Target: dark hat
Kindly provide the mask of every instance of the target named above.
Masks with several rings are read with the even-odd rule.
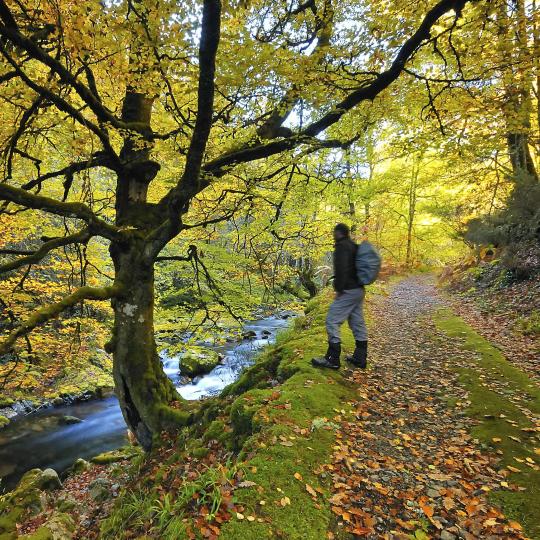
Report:
[[[345,236],[349,236],[350,234],[350,230],[349,226],[343,223],[338,223],[334,228],[334,230],[339,232]]]

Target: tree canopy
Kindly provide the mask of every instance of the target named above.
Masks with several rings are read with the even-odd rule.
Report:
[[[383,2],[365,0],[247,1],[207,0],[191,3],[157,0],[74,2],[0,0],[1,169],[0,208],[2,295],[6,335],[0,346],[6,374],[21,355],[24,363],[32,360],[31,331],[68,312],[65,332],[82,331],[96,341],[106,338],[108,307],[92,302],[111,299],[114,325],[105,349],[113,355],[115,384],[126,422],[146,448],[159,430],[192,421],[194,408],[181,400],[160,367],[154,336],[155,265],[159,286],[193,266],[197,275],[187,287],[189,297],[204,289],[218,311],[233,314],[226,300],[227,272],[245,289],[252,275],[258,287],[271,292],[292,278],[313,294],[316,269],[329,247],[328,229],[335,220],[345,220],[370,234],[388,260],[409,265],[419,261],[438,264],[458,254],[470,219],[477,218],[467,241],[505,243],[516,237],[528,246],[538,242],[538,189],[540,45],[539,18],[535,0]],[[60,340],[39,346],[65,357]],[[190,314],[200,308],[192,300],[183,307]],[[205,261],[211,261],[221,278],[216,280]],[[213,316],[206,307],[200,310],[202,320]],[[229,301],[239,290],[230,287]]]

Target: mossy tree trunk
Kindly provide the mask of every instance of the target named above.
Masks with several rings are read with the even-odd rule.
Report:
[[[116,279],[125,293],[113,300],[114,316],[113,338],[109,345],[114,357],[114,366],[113,370],[116,392],[125,421],[143,447],[147,449],[151,448],[153,435],[172,425],[170,402],[181,399],[172,383],[164,372],[157,352],[154,334],[153,314],[154,306],[154,274],[153,263],[146,261],[138,243],[125,248],[113,244],[111,251],[116,271]],[[182,416],[178,410],[177,421]]]

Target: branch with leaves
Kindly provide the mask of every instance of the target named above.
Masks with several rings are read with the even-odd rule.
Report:
[[[49,253],[53,250],[58,248],[77,243],[82,244],[86,243],[92,236],[88,228],[86,228],[78,232],[64,237],[54,238],[47,241],[39,248],[33,252],[23,253],[25,256],[9,262],[0,265],[0,274],[11,271],[24,266],[34,264],[40,261]],[[6,251],[0,249],[0,254],[6,254]]]
[[[33,194],[20,188],[14,187],[4,183],[0,183],[0,200],[8,201],[25,207],[39,210],[66,217],[81,219],[87,223],[90,231],[95,234],[111,240],[123,240],[123,235],[122,230],[98,217],[86,204],[75,202],[62,202],[55,199]]]
[[[50,320],[55,318],[69,308],[85,300],[107,300],[118,296],[121,292],[121,287],[115,286],[98,288],[86,286],[78,289],[58,302],[39,309],[33,312],[28,319],[13,330],[4,341],[0,342],[0,355],[6,354],[10,352],[19,338],[27,335],[35,328],[44,324]]]

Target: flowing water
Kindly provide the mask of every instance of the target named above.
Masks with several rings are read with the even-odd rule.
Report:
[[[12,488],[26,471],[35,467],[44,468],[50,467],[62,473],[79,457],[87,459],[100,453],[120,447],[127,442],[126,427],[116,397],[101,400],[95,400],[41,410],[14,421],[0,432],[0,490]],[[243,369],[252,363],[257,352],[266,345],[273,342],[278,331],[289,324],[286,318],[270,317],[244,325],[244,330],[257,333],[254,339],[213,347],[224,357],[221,364],[208,374],[195,379],[193,383],[181,384],[179,358],[170,358],[162,353],[163,369],[177,386],[178,391],[185,399],[192,400],[217,394],[226,386],[236,380]],[[64,426],[61,421],[66,415],[78,417],[82,422]]]

